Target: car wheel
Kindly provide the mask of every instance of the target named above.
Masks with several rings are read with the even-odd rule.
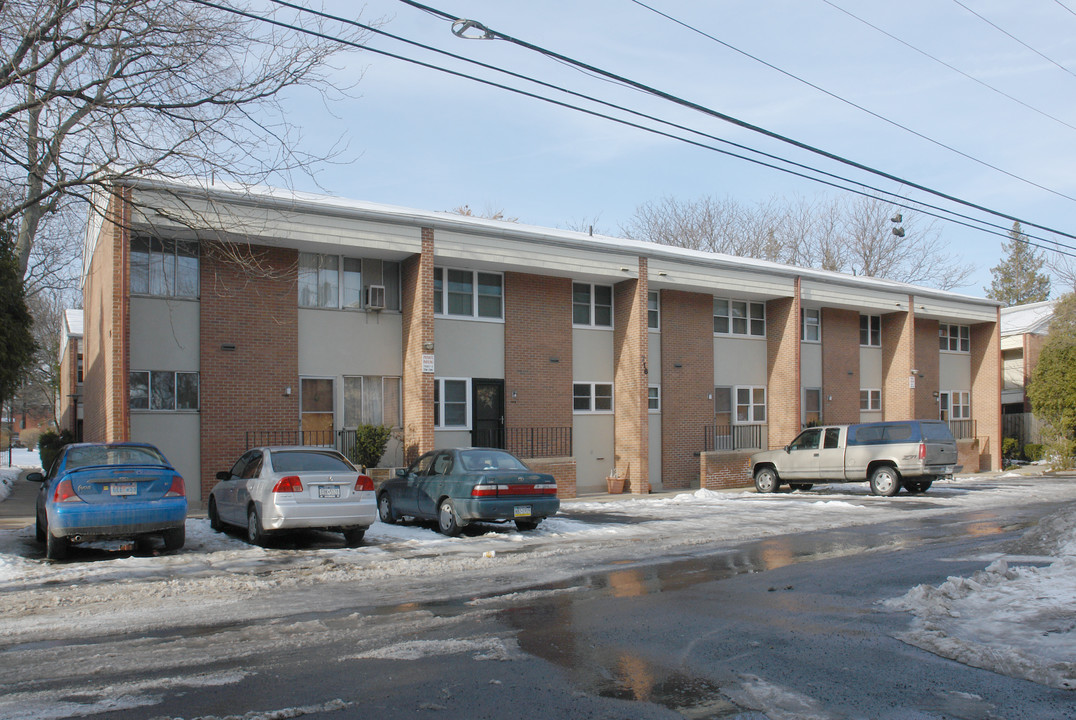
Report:
[[[211,529],[218,532],[223,530],[223,524],[219,516],[219,513],[217,509],[215,498],[210,498],[208,510],[208,516]]]
[[[790,489],[794,491],[808,491],[813,488],[813,484],[807,483],[801,483],[791,484],[790,482]]]
[[[351,548],[358,547],[362,542],[367,528],[358,528],[356,529],[350,529],[343,532],[344,539],[346,547]]]
[[[46,526],[46,558],[53,560],[60,560],[67,557],[69,549],[69,540],[65,537],[57,537],[48,532]]]
[[[871,493],[877,496],[883,496],[890,497],[896,495],[899,491],[901,486],[901,482],[899,474],[894,467],[883,465],[875,469],[871,476],[869,481]]]
[[[459,535],[460,531],[460,526],[451,500],[446,498],[441,501],[438,512],[438,528],[441,533],[447,536],[453,537]]]
[[[919,494],[925,492],[931,485],[933,481],[906,481],[904,484],[905,489],[912,494]]]
[[[387,524],[395,524],[397,521],[392,505],[391,499],[388,492],[383,492],[378,499],[378,513],[380,521]]]
[[[185,525],[165,531],[162,534],[164,545],[166,551],[175,551],[181,549],[185,542]]]
[[[265,532],[262,528],[259,515],[255,506],[251,505],[248,510],[247,525],[247,539],[250,544],[260,546],[265,544],[267,537]]]
[[[37,541],[42,543],[46,542],[46,532],[41,520],[40,516],[35,516],[35,523],[36,527],[35,529],[36,537]]]
[[[541,521],[540,519],[538,520],[515,520],[515,525],[518,531],[531,531],[537,528]]]
[[[764,467],[755,472],[755,483],[756,491],[760,493],[773,493],[779,490],[780,482],[776,472],[773,468]]]

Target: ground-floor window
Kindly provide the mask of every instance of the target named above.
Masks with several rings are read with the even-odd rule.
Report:
[[[735,388],[736,412],[735,418],[737,424],[761,424],[766,422],[766,387],[739,386]]]
[[[966,391],[948,391],[939,393],[939,418],[944,421],[955,420],[966,420],[971,418],[970,404],[971,406],[970,392]]]
[[[142,370],[129,372],[129,407],[133,409],[159,411],[199,410],[199,374],[195,372],[183,372]]]
[[[860,389],[860,407],[861,411],[877,411],[881,410],[881,389],[868,389]]]
[[[436,428],[470,429],[470,379],[456,378],[436,378],[434,389],[434,423]]]
[[[817,425],[822,423],[822,392],[821,388],[804,388],[803,392],[802,415],[802,422],[804,426]]]
[[[613,408],[613,385],[609,383],[602,383],[578,382],[573,384],[573,409],[575,413],[596,412],[611,412]]]
[[[344,384],[344,427],[353,428],[363,424],[378,425],[385,425],[396,428],[401,427],[402,410],[401,405],[401,378],[390,376],[345,376],[343,380]]]

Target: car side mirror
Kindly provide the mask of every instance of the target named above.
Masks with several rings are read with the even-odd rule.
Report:
[[[396,476],[401,478],[406,477],[408,473],[406,468],[397,468],[395,472]]]
[[[26,480],[33,482],[44,482],[45,476],[40,472],[31,472],[26,476]]]
[[[218,471],[215,476],[217,480],[221,480],[222,481],[230,479],[231,475],[230,471]]]
[[[791,445],[786,445],[784,448],[785,452],[789,454],[790,454],[791,450]]]

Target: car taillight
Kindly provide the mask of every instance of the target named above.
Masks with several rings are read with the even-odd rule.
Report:
[[[919,446],[919,459],[921,460],[925,459],[926,455],[926,443],[921,442]]]
[[[364,474],[360,474],[357,479],[354,489],[357,492],[364,492],[362,491],[372,492],[374,489],[372,478]]]
[[[543,483],[539,484],[513,484],[485,485],[481,484],[474,486],[471,493],[472,497],[504,496],[549,495],[556,495],[557,487],[555,483]]]
[[[478,484],[473,487],[471,493],[472,497],[494,497],[498,495],[498,486],[493,484],[484,485],[482,484]]]
[[[74,491],[70,480],[65,479],[58,483],[55,489],[53,499],[54,503],[67,502],[81,502],[82,500]]]
[[[280,479],[273,488],[272,492],[277,493],[295,493],[304,491],[300,478],[297,476],[287,476]]]
[[[185,486],[184,481],[180,475],[174,475],[169,490],[165,493],[165,497],[185,497]]]

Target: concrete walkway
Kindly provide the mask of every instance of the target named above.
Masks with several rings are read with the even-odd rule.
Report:
[[[0,503],[0,529],[18,529],[35,523],[35,508],[36,498],[41,485],[24,479],[27,475],[35,469],[23,469],[12,488],[11,492],[7,499]]]

